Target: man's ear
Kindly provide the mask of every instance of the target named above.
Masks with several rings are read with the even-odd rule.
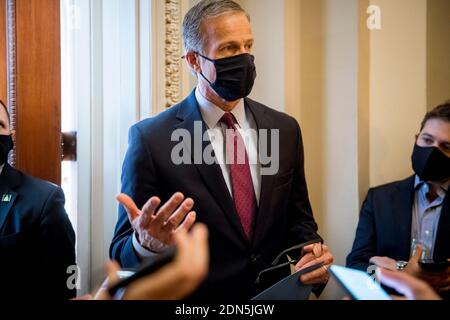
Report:
[[[192,71],[193,71],[196,73],[200,71],[201,70],[197,56],[194,52],[190,51],[191,52],[186,53],[185,57],[188,64]]]

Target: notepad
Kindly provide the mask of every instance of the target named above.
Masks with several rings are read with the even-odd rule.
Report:
[[[305,274],[321,268],[324,265],[321,263],[299,271],[283,279],[274,285],[253,298],[252,300],[264,300],[269,301],[286,300],[290,301],[303,300],[308,300],[311,294],[312,286],[303,284],[300,280],[300,277]]]

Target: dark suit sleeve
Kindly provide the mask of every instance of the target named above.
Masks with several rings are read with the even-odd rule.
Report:
[[[157,179],[149,149],[148,149],[142,134],[138,127],[136,125],[130,129],[129,138],[129,147],[123,164],[121,182],[122,180],[122,192],[132,198],[135,202],[138,208],[142,208],[145,203],[153,196],[158,196],[156,186]],[[119,214],[114,236],[110,249],[110,255],[112,259],[118,261],[123,268],[133,268],[139,265],[141,261],[134,249],[132,242],[133,231],[126,212],[123,206],[119,206]]]
[[[377,250],[376,235],[376,229],[373,205],[373,190],[370,190],[364,203],[362,208],[354,242],[352,250],[347,259],[347,267],[358,269],[366,272],[370,264],[369,259],[376,255]]]
[[[70,299],[76,296],[76,288],[69,289],[67,282],[70,275],[67,273],[68,267],[76,265],[75,246],[75,234],[70,221],[64,208],[65,201],[63,191],[58,187],[49,197],[46,201],[41,215],[39,233],[39,255],[41,262],[36,268],[41,271],[37,273],[38,281],[42,284],[41,292],[45,292],[46,298],[64,300]]]
[[[294,120],[297,132],[298,139],[296,157],[297,157],[295,170],[294,171],[293,181],[289,204],[289,225],[292,226],[289,231],[288,245],[292,246],[309,241],[317,239],[321,239],[317,232],[318,231],[318,227],[315,221],[310,203],[304,169],[304,151],[301,130],[296,120]]]

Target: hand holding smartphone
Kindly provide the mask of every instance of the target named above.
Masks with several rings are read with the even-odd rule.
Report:
[[[382,286],[366,273],[362,271],[347,268],[339,266],[332,265],[329,270],[332,275],[346,292],[348,294],[355,300],[392,300],[391,296],[381,287]]]

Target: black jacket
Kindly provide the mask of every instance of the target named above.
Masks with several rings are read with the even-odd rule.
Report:
[[[64,208],[64,194],[60,188],[52,184],[26,175],[6,164],[0,176],[0,295],[10,299],[23,298],[27,299],[60,300],[72,298],[76,295],[76,291],[68,289],[66,281],[71,274],[67,274],[67,268],[76,264],[75,257],[75,234]]]
[[[412,216],[414,197],[414,187],[415,177],[411,177],[406,180],[385,185],[370,190],[364,203],[361,211],[360,218],[352,251],[347,258],[347,266],[365,271],[369,266],[369,258],[376,256],[385,256],[397,260],[408,261],[410,258],[411,248]],[[435,247],[434,260],[438,261],[447,260],[450,256],[450,197],[446,196],[441,213]]]

